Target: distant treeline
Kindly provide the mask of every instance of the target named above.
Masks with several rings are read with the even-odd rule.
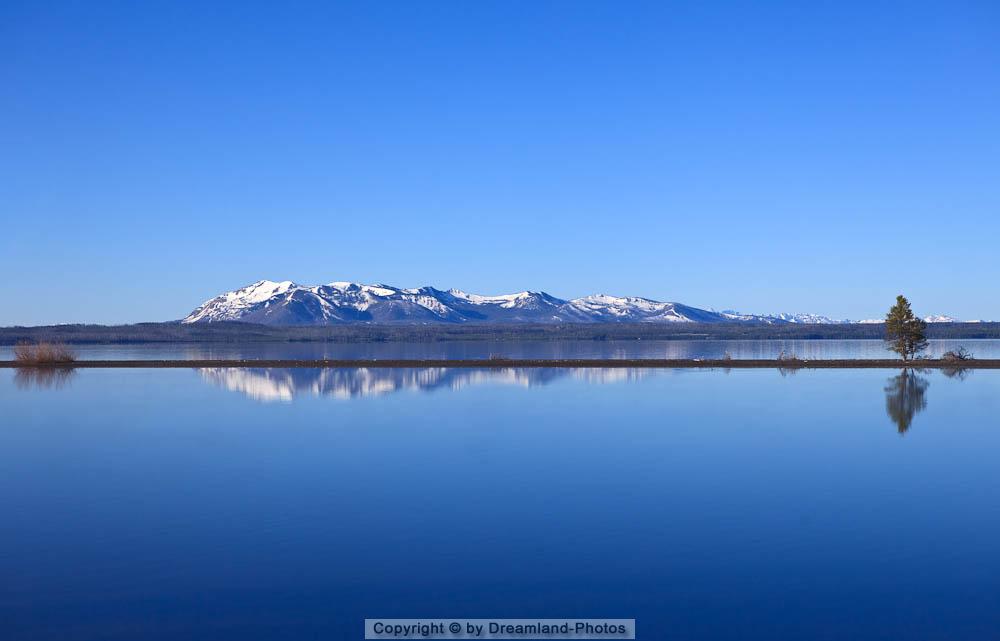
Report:
[[[235,322],[188,324],[169,322],[113,326],[91,325],[70,325],[0,328],[0,345],[11,345],[21,341],[78,344],[128,344],[190,342],[237,343],[260,342],[331,342],[335,343],[394,342],[567,340],[661,340],[868,339],[883,339],[885,326],[878,324],[821,325],[791,324],[770,325],[733,323],[715,324],[686,323],[666,324],[631,323],[611,324],[558,324],[392,325],[300,326],[278,327]],[[927,337],[933,339],[1000,339],[1000,323],[943,323],[927,325]]]

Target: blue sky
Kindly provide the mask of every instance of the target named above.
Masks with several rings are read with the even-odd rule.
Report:
[[[487,294],[538,288],[564,298],[600,292],[752,312],[799,311],[854,318],[880,317],[901,291],[909,296],[917,313],[1000,319],[998,242],[1000,231],[1000,4],[994,2],[908,3],[370,2],[347,3],[19,2],[0,3],[0,270],[0,325],[87,321],[106,323],[180,318],[207,297],[264,278],[312,283],[346,280],[459,288]]]

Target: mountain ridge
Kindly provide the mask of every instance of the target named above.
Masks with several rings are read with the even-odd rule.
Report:
[[[643,297],[597,294],[571,299],[561,299],[545,292],[528,290],[504,295],[479,295],[452,288],[445,291],[434,287],[402,288],[382,283],[370,284],[336,281],[321,285],[301,285],[291,281],[260,280],[244,287],[224,293],[206,301],[180,321],[185,324],[236,321],[273,325],[331,325],[377,323],[421,324],[440,323],[462,324],[473,323],[734,323],[783,324],[788,323],[841,324],[854,322],[810,314],[748,314],[727,310],[721,312],[703,309],[676,302],[659,301]],[[950,317],[929,317],[927,321],[952,322]]]

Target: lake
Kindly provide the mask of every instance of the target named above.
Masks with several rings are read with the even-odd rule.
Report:
[[[645,358],[668,359],[721,359],[727,354],[738,359],[775,359],[783,352],[807,359],[875,359],[892,357],[881,340],[631,340],[583,341],[578,340],[401,342],[361,343],[162,343],[123,345],[72,345],[79,358],[92,360],[205,359],[485,359],[494,354],[519,359],[622,359]],[[955,340],[931,340],[925,356],[940,357],[944,352],[964,346],[978,358],[1000,358],[1000,339],[959,339]],[[13,346],[0,346],[0,360],[13,359]]]
[[[0,638],[18,640],[359,639],[365,617],[635,617],[638,639],[983,639],[1000,637],[1000,371],[774,370],[433,369],[323,369],[82,370],[64,373],[0,370],[0,506]]]

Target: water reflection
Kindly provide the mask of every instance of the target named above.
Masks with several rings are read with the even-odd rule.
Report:
[[[490,368],[204,368],[196,370],[204,381],[260,402],[292,402],[298,395],[347,399],[384,395],[405,391],[457,390],[481,384],[496,384],[534,387],[569,378],[592,384],[601,384],[636,381],[653,375],[660,370],[643,368],[529,368],[496,367]],[[927,392],[930,386],[929,371],[920,369],[905,369],[884,384],[886,414],[902,436],[909,431],[916,416],[928,407]],[[59,389],[69,386],[78,373],[73,368],[21,368],[14,371],[13,381],[18,389]],[[945,378],[963,382],[974,371],[970,368],[954,367],[939,370]],[[777,367],[782,377],[797,375],[799,368]],[[730,374],[731,368],[721,368],[722,373]]]
[[[885,388],[886,398],[886,411],[891,420],[896,424],[899,434],[903,435],[908,431],[916,414],[927,408],[926,391],[930,384],[928,380],[918,374],[918,370],[905,369],[898,375],[889,379]]]
[[[71,368],[58,367],[54,368],[48,367],[37,368],[33,367],[20,368],[15,371],[14,378],[15,385],[20,389],[24,390],[36,388],[43,389],[59,389],[68,385],[75,375],[75,370]]]
[[[947,368],[943,368],[940,370],[944,376],[953,379],[964,381],[975,370],[965,367],[951,367]]]
[[[570,377],[592,383],[607,383],[637,380],[651,374],[656,370],[621,368],[543,368],[533,369],[511,368],[474,369],[462,368],[430,368],[408,369],[382,368],[312,369],[250,368],[204,368],[197,370],[205,380],[231,391],[239,392],[257,401],[292,401],[296,395],[327,396],[344,399],[388,394],[408,390],[429,391],[442,388],[456,390],[467,386],[487,383],[517,385],[526,387],[544,385],[559,379]]]

